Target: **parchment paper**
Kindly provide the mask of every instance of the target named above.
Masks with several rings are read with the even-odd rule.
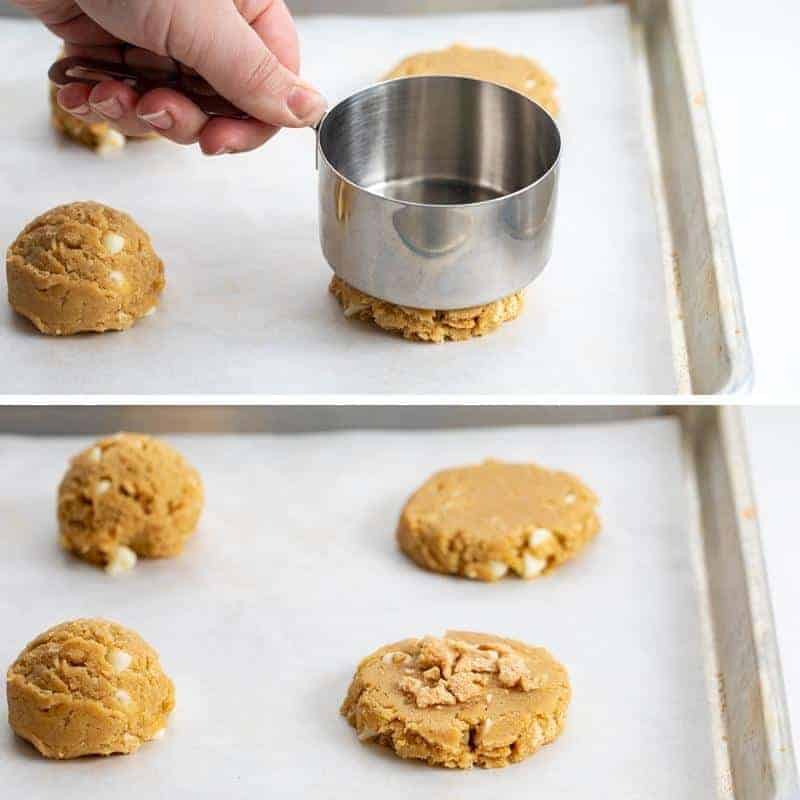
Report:
[[[626,798],[705,800],[715,792],[696,598],[687,535],[686,510],[677,421],[655,420],[580,427],[541,427],[445,432],[386,432],[247,437],[175,437],[171,439],[203,473],[208,504],[198,533],[179,559],[140,563],[133,572],[115,579],[59,551],[54,520],[55,491],[68,457],[89,439],[0,438],[0,623],[0,666],[9,665],[26,642],[49,625],[82,615],[104,615],[135,628],[158,649],[177,690],[177,705],[164,740],[146,745],[135,756],[48,763],[0,724],[0,785],[7,800],[46,797],[57,790],[59,798],[112,797],[116,800],[197,797],[410,798]],[[485,630],[544,645],[569,668],[574,695],[564,736],[529,760],[500,771],[451,772],[402,761],[378,746],[361,744],[338,710],[358,661],[380,645],[409,636],[443,632],[448,627]],[[512,580],[490,585],[423,572],[396,550],[393,531],[403,501],[431,471],[488,457],[529,460],[576,471],[600,494],[604,529],[581,557],[546,578],[531,582]]]
[[[493,46],[535,57],[559,79],[565,144],[554,257],[545,273],[528,292],[526,309],[520,320],[481,340],[436,347],[409,343],[344,317],[326,288],[331,274],[318,246],[314,138],[310,131],[286,131],[257,154],[213,159],[165,142],[135,144],[114,160],[102,160],[76,146],[61,143],[48,128],[45,71],[57,53],[57,43],[40,25],[10,20],[0,22],[0,39],[5,65],[0,77],[0,241],[6,247],[30,218],[59,203],[91,198],[130,212],[150,233],[166,265],[168,285],[158,313],[123,334],[90,335],[60,340],[43,338],[4,304],[0,310],[0,348],[4,363],[0,391],[20,393],[474,393],[672,393],[674,381],[661,256],[640,134],[640,112],[631,69],[627,11],[622,6],[547,12],[385,18],[313,17],[299,19],[305,74],[334,102],[377,80],[405,55],[459,41],[477,46]]]

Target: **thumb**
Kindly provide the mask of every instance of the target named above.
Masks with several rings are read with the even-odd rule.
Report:
[[[301,127],[316,124],[325,112],[326,102],[316,90],[284,66],[237,10],[233,2],[213,3],[213,13],[209,14],[209,6],[202,3],[204,13],[199,16],[178,14],[170,26],[166,48],[169,55],[197,71],[220,94],[256,119],[272,125],[284,127]]]

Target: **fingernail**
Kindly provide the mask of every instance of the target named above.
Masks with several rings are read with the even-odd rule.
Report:
[[[171,114],[166,109],[149,114],[138,114],[139,119],[140,119],[158,130],[168,130],[173,126],[174,120]]]
[[[85,115],[89,113],[90,109],[89,105],[84,103],[77,106],[71,108],[66,106],[62,104],[62,107],[71,114],[76,115]]]
[[[116,98],[112,97],[100,102],[90,102],[92,108],[103,116],[113,119],[118,119],[122,117],[123,113],[122,106]]]
[[[216,151],[205,154],[211,156],[216,156],[235,153],[235,151],[229,148],[223,146]]]
[[[296,117],[303,121],[316,121],[322,114],[326,107],[326,101],[321,95],[314,91],[303,87],[294,87],[287,97],[287,104],[289,108]]]

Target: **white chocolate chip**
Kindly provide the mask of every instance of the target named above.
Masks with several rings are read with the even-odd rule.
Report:
[[[489,731],[493,725],[493,722],[491,718],[487,718],[487,719],[483,721],[480,732],[482,737],[486,735]]]
[[[112,128],[108,128],[96,149],[97,153],[102,156],[106,156],[119,151],[125,146],[126,142],[125,136],[118,131]]]
[[[111,487],[111,481],[104,479],[97,482],[95,489],[95,495],[102,495],[106,493]]]
[[[132,700],[128,692],[122,689],[117,689],[115,692],[115,696],[118,701],[123,705],[128,706],[131,704]]]
[[[564,498],[564,503],[570,505],[575,503],[577,498],[573,492],[569,492]]]
[[[344,315],[349,318],[354,316],[364,311],[369,309],[369,304],[363,303],[350,303],[344,310]]]
[[[111,270],[109,273],[109,279],[118,286],[122,287],[126,284],[126,280],[124,275],[121,271],[117,270]]]
[[[379,732],[375,730],[368,727],[365,727],[357,733],[359,740],[363,741],[367,741],[373,739],[377,736]]]
[[[547,565],[547,561],[543,559],[539,559],[526,552],[523,556],[523,576],[527,579],[533,578],[541,574]]]
[[[382,658],[383,663],[402,664],[408,663],[411,659],[411,656],[407,653],[400,651],[391,651],[384,654]]]
[[[124,651],[115,648],[110,651],[108,655],[108,659],[115,672],[121,672],[128,668],[133,660],[131,655]]]
[[[541,545],[552,539],[553,535],[550,530],[542,528],[536,528],[529,536],[529,546],[534,547]]]
[[[106,566],[105,570],[108,574],[113,575],[128,571],[134,567],[137,561],[137,557],[134,551],[125,546],[119,546],[111,561]]]
[[[151,738],[151,740],[160,740],[164,738],[165,734],[165,728],[161,728],[155,732]]]
[[[537,84],[538,82],[534,79],[530,78],[526,80],[525,80],[524,84],[525,88],[529,89],[534,88]]]
[[[124,249],[125,245],[125,239],[120,235],[112,231],[107,231],[103,236],[101,242],[110,255],[116,255]]]
[[[98,447],[94,447],[89,453],[88,459],[95,463],[99,463],[102,458],[102,450]]]
[[[493,560],[488,563],[490,573],[493,579],[497,579],[501,578],[507,574],[509,568],[508,565],[503,562]]]
[[[493,698],[493,694],[492,693],[488,693],[486,696],[486,699],[487,703],[491,702]]]
[[[148,311],[143,314],[143,317],[147,317],[151,316],[156,313],[157,307],[157,306],[153,305]]]

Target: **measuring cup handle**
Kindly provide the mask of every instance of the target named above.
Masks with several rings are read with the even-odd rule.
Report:
[[[142,93],[158,88],[170,88],[183,94],[209,116],[237,119],[248,119],[249,115],[222,97],[204,80],[198,76],[177,71],[173,72],[142,69],[140,70],[130,64],[78,57],[68,57],[56,61],[49,69],[48,78],[59,87],[75,81],[92,87],[105,80],[118,80],[134,88],[137,92]]]

